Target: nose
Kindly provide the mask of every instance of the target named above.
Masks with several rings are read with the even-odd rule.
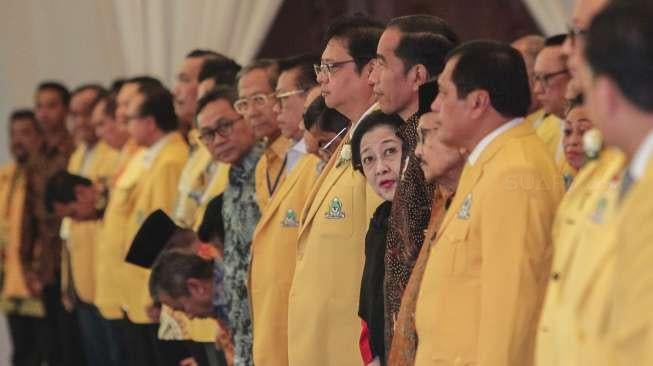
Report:
[[[539,95],[544,93],[544,86],[542,82],[536,79],[533,82],[533,92],[535,95]]]
[[[416,157],[418,157],[421,161],[423,152],[423,147],[422,143],[418,141],[416,145],[415,146],[415,153]]]
[[[375,168],[375,173],[377,176],[381,176],[385,174],[389,171],[389,167],[387,163],[386,163],[384,159],[377,159],[376,165]]]
[[[439,113],[441,104],[440,99],[441,97],[439,93],[438,94],[432,103],[430,107],[431,107],[431,111],[436,112],[434,113]]]
[[[371,86],[373,86],[377,84],[379,79],[379,75],[378,67],[374,67],[374,65],[371,70],[370,74],[368,78],[368,84]]]
[[[325,72],[320,72],[316,74],[316,79],[319,84],[326,84],[328,81],[328,77],[327,77]]]
[[[278,115],[279,114],[281,113],[281,102],[279,101],[275,103],[274,102],[272,109],[274,113]]]

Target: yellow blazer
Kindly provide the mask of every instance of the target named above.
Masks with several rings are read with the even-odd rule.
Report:
[[[563,132],[562,122],[558,117],[552,114],[545,116],[544,110],[541,109],[526,117],[526,121],[532,125],[536,133],[543,141],[554,158],[556,162],[561,162],[564,157],[564,153],[562,147],[562,130]]]
[[[455,197],[444,219],[429,256],[416,304],[415,321],[419,340],[415,365],[512,365],[527,366],[532,364],[535,332],[549,271],[551,258],[550,231],[556,207],[564,191],[559,173],[551,157],[528,123],[521,123],[500,135],[486,147],[473,166],[467,164],[463,170]]]
[[[207,187],[202,196],[199,207],[196,211],[193,227],[194,231],[198,229],[202,222],[207,206],[211,199],[223,193],[228,184],[230,165],[223,163],[218,163],[217,169],[213,174],[209,182]]]
[[[332,365],[345,366],[362,364],[358,343],[360,333],[360,320],[357,315],[361,277],[364,261],[364,237],[374,210],[383,201],[367,184],[365,177],[351,168],[351,162],[337,164],[344,141],[325,167],[309,195],[303,210],[298,238],[297,260],[289,297],[288,324],[288,349],[289,365]]]
[[[175,206],[173,213],[173,218],[181,227],[192,227],[195,219],[195,216],[201,197],[209,182],[206,176],[206,170],[213,160],[211,155],[204,145],[199,145],[191,154],[183,169],[179,180],[178,191]]]
[[[615,280],[612,297],[614,301],[613,320],[609,332],[612,336],[610,348],[614,365],[649,365],[653,364],[653,306],[653,270],[650,265],[653,261],[653,219],[653,204],[651,196],[651,187],[653,187],[653,160],[650,160],[644,176],[636,182],[625,196],[619,211],[619,215],[614,226],[619,249],[616,251]]]
[[[559,206],[554,222],[552,234],[554,249],[554,256],[551,274],[538,330],[536,348],[536,365],[576,365],[596,363],[580,363],[580,346],[589,339],[586,333],[591,331],[580,323],[596,320],[598,310],[591,302],[605,290],[607,277],[599,274],[608,267],[603,265],[610,247],[598,244],[600,236],[609,237],[607,221],[615,214],[616,197],[618,182],[625,161],[622,153],[614,148],[602,151],[598,159],[587,163],[579,173]]]
[[[297,233],[299,226],[299,215],[313,184],[317,178],[316,167],[320,159],[308,153],[301,158],[285,180],[276,190],[255,229],[251,249],[251,259],[249,271],[249,295],[251,307],[253,332],[253,349],[254,365],[288,365],[287,351],[288,347],[287,329],[288,297],[295,266],[297,243]]]
[[[127,220],[125,228],[125,240],[123,244],[123,259],[127,253],[132,240],[138,229],[147,216],[156,209],[162,209],[169,214],[172,210],[181,172],[188,158],[188,146],[179,132],[172,132],[165,137],[167,140],[148,168],[143,159],[133,161],[133,163],[141,165],[142,175],[136,184],[133,191],[134,207]],[[123,305],[128,317],[132,322],[142,324],[151,322],[146,313],[146,307],[152,303],[148,288],[149,270],[124,262],[122,266],[123,277],[124,281],[122,285],[123,295]]]
[[[93,303],[95,299],[96,279],[96,265],[97,233],[101,220],[77,221],[66,219],[61,225],[68,230],[62,230],[66,255],[62,255],[62,264],[61,269],[62,287],[64,291],[70,286],[69,277],[73,280],[75,291],[79,299],[87,303]],[[68,168],[69,172],[83,176],[97,183],[107,184],[112,178],[118,167],[119,152],[100,140],[86,160],[84,158],[88,150],[85,144],[79,145],[73,153],[69,161]],[[72,277],[68,273],[70,268]],[[69,263],[64,262],[68,259]]]
[[[133,210],[134,200],[133,190],[142,173],[141,164],[132,163],[132,161],[142,160],[144,150],[136,145],[133,140],[129,140],[121,150],[119,167],[110,187],[110,192],[101,227],[98,232],[97,240],[96,275],[96,284],[95,303],[104,318],[109,319],[121,319],[123,315],[121,308],[122,304],[121,297],[121,287],[124,283],[120,271],[124,258],[125,226],[127,222],[127,218]]]
[[[263,154],[257,164],[255,171],[255,181],[256,199],[262,214],[270,198],[270,193],[269,188],[274,188],[275,180],[278,188],[281,185],[286,175],[284,167],[284,159],[288,150],[293,145],[293,140],[280,136],[267,146]],[[268,188],[268,181],[270,186]]]
[[[31,295],[27,287],[20,257],[21,235],[21,225],[23,216],[26,188],[25,176],[23,171],[16,163],[12,162],[0,167],[0,252],[4,254],[2,293],[0,297],[1,309],[6,311],[7,313],[42,317],[44,313],[43,305],[40,299]],[[24,301],[20,307],[15,307],[9,299],[20,299]]]

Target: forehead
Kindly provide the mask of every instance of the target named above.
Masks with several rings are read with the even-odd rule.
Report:
[[[553,46],[551,47],[546,47],[540,51],[536,58],[535,69],[539,69],[554,66],[552,67],[562,66],[564,63],[562,57],[562,46]]]
[[[117,96],[117,99],[119,103],[123,103],[134,96],[138,91],[139,85],[136,83],[131,82],[133,83],[127,83],[125,84],[121,87]]]
[[[440,87],[448,82],[451,82],[452,74],[456,67],[458,62],[458,57],[454,57],[454,58],[449,59],[445,65],[445,67],[441,74],[438,77],[438,83]]]
[[[82,91],[75,94],[71,99],[71,107],[76,108],[82,108],[89,104],[93,101],[97,95],[97,91],[91,89],[87,89]]]
[[[179,73],[184,74],[194,75],[196,77],[199,72],[205,58],[199,57],[190,57],[185,59],[180,66]]]
[[[59,91],[52,89],[48,88],[37,92],[36,98],[38,102],[48,103],[57,102],[63,103],[63,101],[59,92]]]
[[[209,103],[203,108],[201,113],[197,117],[199,127],[206,127],[213,126],[214,121],[221,118],[229,118],[236,114],[231,104],[227,100],[223,99],[220,99]]]
[[[23,132],[30,130],[28,131],[34,131],[35,133],[36,129],[35,124],[36,122],[28,118],[19,118],[11,121],[11,123],[10,128],[12,132],[18,131]]]
[[[364,134],[361,139],[361,150],[365,149],[365,148],[379,143],[386,140],[390,139],[395,140],[399,140],[393,128],[390,126],[384,124],[376,126]]]
[[[246,73],[239,79],[238,84],[238,92],[240,97],[245,97],[260,93],[268,93],[272,91],[269,84],[269,80],[267,72],[263,69],[255,69]]]
[[[349,57],[349,52],[346,46],[347,46],[346,41],[338,38],[332,38],[327,44],[324,50],[321,58],[323,62],[328,62],[339,61],[346,57]]]
[[[141,105],[144,100],[144,95],[140,93],[136,92],[129,100],[127,109],[133,113],[134,112],[138,109],[139,109]]]
[[[299,70],[296,68],[292,68],[294,69],[287,70],[281,73],[279,76],[277,84],[277,89],[290,89],[295,87],[297,83],[297,78],[299,74]]]
[[[382,55],[387,56],[389,52],[394,51],[398,45],[401,37],[401,32],[398,28],[394,27],[390,27],[385,30],[382,34],[379,40],[378,47],[378,53]]]
[[[567,115],[566,120],[569,122],[577,122],[582,119],[587,119],[588,117],[584,107],[574,107]]]

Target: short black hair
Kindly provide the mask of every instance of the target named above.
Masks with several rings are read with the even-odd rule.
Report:
[[[322,95],[318,95],[308,106],[303,114],[303,119],[305,130],[308,131],[316,124],[326,108],[327,108],[324,97]]]
[[[93,90],[96,94],[94,98],[89,106],[91,111],[100,100],[106,96],[108,92],[102,85],[95,83],[90,83],[81,85],[74,89],[71,93],[71,100],[76,95],[87,90]]]
[[[9,117],[10,127],[17,121],[22,120],[29,120],[37,132],[41,134],[44,132],[41,125],[37,120],[35,113],[30,109],[16,109],[11,112]]]
[[[168,132],[175,131],[178,127],[178,121],[174,109],[173,97],[169,90],[164,87],[154,86],[156,87],[141,87],[139,93],[143,96],[143,100],[140,106],[138,115],[141,117],[152,116],[154,119],[157,126],[161,131]]]
[[[459,99],[465,98],[470,92],[477,90],[484,90],[488,92],[492,107],[503,116],[509,118],[521,117],[527,114],[531,102],[529,80],[524,61],[520,53],[508,45],[497,42],[480,40],[462,44],[448,54],[447,61],[457,59],[451,78],[457,90],[457,95]]]
[[[139,91],[144,88],[149,88],[164,87],[163,83],[158,79],[148,75],[140,75],[128,79],[124,81],[123,85],[130,83],[134,83],[139,85]]]
[[[273,59],[259,59],[253,61],[241,69],[238,73],[236,77],[236,83],[246,74],[252,71],[257,70],[261,70],[265,71],[268,77],[268,82],[270,86],[271,90],[275,90],[278,78],[279,73],[278,69],[279,65],[277,60]]]
[[[443,19],[436,16],[424,14],[417,14],[415,15],[410,15],[393,18],[387,24],[386,28],[398,28],[403,33],[423,33],[438,34],[444,37],[455,46],[460,42],[459,38],[450,25]]]
[[[187,53],[185,57],[188,58],[196,58],[215,57],[221,57],[222,55],[212,50],[206,49],[194,49]]]
[[[39,84],[37,88],[37,93],[47,90],[52,90],[58,93],[62,102],[67,108],[70,102],[71,95],[67,87],[63,84],[57,81],[44,81]]]
[[[313,54],[304,54],[302,55],[294,56],[283,59],[279,61],[279,74],[288,71],[297,70],[296,86],[295,87],[302,90],[307,91],[318,85],[315,73],[313,67],[313,65],[320,63],[320,56]]]
[[[332,39],[338,39],[344,42],[346,48],[356,65],[356,70],[359,74],[369,62],[376,57],[377,46],[381,35],[385,27],[382,23],[378,21],[359,13],[352,16],[347,16],[341,17],[332,22],[328,28],[325,35],[324,40],[325,45]]]
[[[206,58],[203,62],[198,75],[198,82],[201,82],[207,79],[213,79],[216,85],[223,84],[232,86],[235,84],[236,76],[241,69],[241,66],[232,59],[226,57],[222,58]]]
[[[653,6],[649,3],[640,1],[632,3],[611,3],[594,17],[588,32],[585,50],[586,57],[595,76],[604,76],[614,81],[625,97],[638,108],[649,113],[653,111],[653,94],[651,90],[653,83],[653,22]]]
[[[556,34],[558,35],[551,36],[545,39],[544,47],[553,47],[562,46],[564,43],[566,39],[567,35],[565,34]]]
[[[203,258],[196,254],[187,251],[177,250],[164,250],[158,257],[152,267],[149,282],[149,291],[152,298],[158,300],[161,290],[174,299],[184,296],[189,294],[186,282],[189,278],[204,279],[211,279],[213,276],[214,264],[213,260]]]
[[[410,33],[402,35],[401,39],[394,52],[396,56],[402,60],[405,72],[407,72],[414,66],[419,64],[424,65],[428,72],[430,78],[439,75],[444,68],[446,54],[453,49],[454,44],[442,35],[423,32],[418,33]]]
[[[61,169],[47,180],[44,197],[45,201],[45,205],[48,212],[53,212],[55,202],[56,203],[69,203],[76,200],[75,187],[80,185],[85,186],[92,186],[92,181],[82,176],[73,174]]]
[[[321,130],[326,132],[339,133],[346,127],[350,126],[350,120],[344,115],[336,110],[332,108],[326,107],[323,112],[319,117],[317,123],[317,127]]]
[[[197,102],[196,116],[199,115],[202,111],[208,104],[218,100],[226,100],[231,106],[236,101],[237,97],[236,92],[234,88],[226,85],[218,85],[209,91],[200,98]]]
[[[111,93],[118,93],[123,84],[127,81],[126,80],[125,78],[117,78],[112,81],[111,82],[108,90],[110,94]]]
[[[386,114],[379,110],[377,110],[370,113],[359,122],[354,131],[350,142],[351,146],[351,158],[353,169],[363,173],[360,151],[360,147],[361,141],[364,135],[375,128],[381,126],[388,126],[396,132],[404,122],[402,118],[396,114]],[[404,148],[406,147],[404,142]]]

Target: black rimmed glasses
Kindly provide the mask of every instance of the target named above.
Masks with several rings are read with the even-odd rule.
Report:
[[[326,63],[317,64],[313,65],[316,76],[324,75],[329,77],[340,67],[348,63],[355,62],[355,60],[351,59],[349,60]]]
[[[544,88],[548,88],[549,86],[550,81],[555,77],[561,75],[565,75],[569,73],[569,69],[565,69],[558,71],[549,73],[541,74],[537,74],[533,76],[533,80],[540,83]]]
[[[242,117],[235,119],[220,119],[214,128],[206,128],[201,130],[199,136],[201,140],[204,144],[210,144],[214,139],[217,134],[223,138],[228,138],[232,132],[234,124],[244,118]]]

